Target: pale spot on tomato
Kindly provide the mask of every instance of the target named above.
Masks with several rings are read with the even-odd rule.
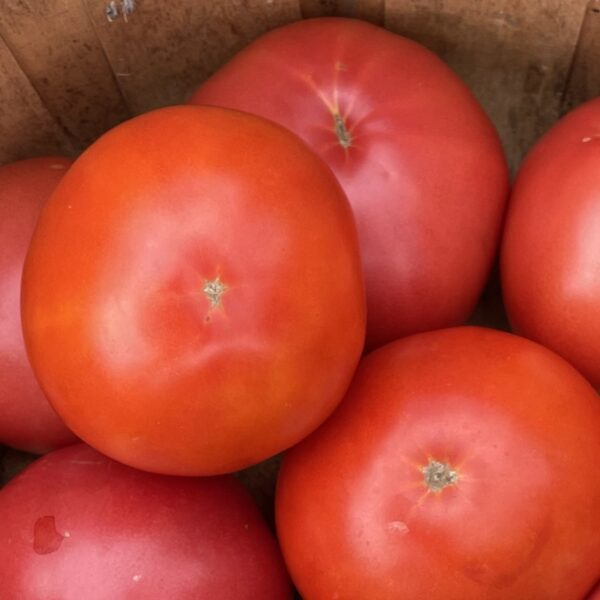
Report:
[[[410,530],[406,523],[402,521],[392,521],[387,524],[387,529],[391,531],[395,532],[401,535],[407,534]]]

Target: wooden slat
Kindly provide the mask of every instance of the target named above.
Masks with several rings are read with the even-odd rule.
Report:
[[[359,18],[369,21],[376,24],[382,25],[384,20],[384,0],[301,0],[301,7],[304,18],[308,18],[324,16],[333,16]]]
[[[543,131],[552,124],[559,114],[563,89],[575,49],[587,0],[479,0],[475,2],[467,0],[386,0],[385,24],[388,28],[419,41],[442,56],[472,88],[498,127],[502,137],[514,172],[524,153]]]
[[[585,101],[600,95],[600,0],[591,0],[588,5],[584,22],[581,31],[577,48],[563,98],[562,113],[566,112]]]
[[[237,0],[225,2],[210,0],[172,0],[167,3],[162,0],[138,0],[126,21],[120,9],[120,16],[110,22],[106,17],[105,5],[94,0],[83,0],[87,5],[90,16],[118,79],[123,94],[134,113],[139,113],[158,107],[183,101],[199,83],[250,41],[265,31],[301,17],[298,0]],[[123,0],[119,0],[115,5],[119,10],[123,5]]]
[[[107,60],[81,3],[74,0],[3,0],[0,12],[0,34],[43,101],[79,149],[83,148],[103,132],[129,115]]]
[[[45,106],[3,41],[0,38],[0,165],[19,159],[48,154],[68,154],[74,151],[63,132]]]

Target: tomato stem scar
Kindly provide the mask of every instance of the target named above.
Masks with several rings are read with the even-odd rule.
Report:
[[[218,275],[214,280],[204,280],[203,291],[209,301],[211,309],[219,307],[221,304],[221,299],[223,295],[228,289],[226,285],[221,282]]]
[[[431,492],[437,493],[441,492],[446,487],[457,484],[458,478],[458,472],[448,464],[430,459],[428,465],[420,469],[423,474],[425,482]]]
[[[352,136],[346,127],[343,117],[339,113],[335,112],[333,115],[335,130],[338,139],[341,146],[345,149],[349,148],[352,144]]]

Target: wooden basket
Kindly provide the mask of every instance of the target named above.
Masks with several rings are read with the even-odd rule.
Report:
[[[156,107],[181,102],[197,84],[258,35],[281,24],[306,17],[334,15],[364,18],[421,42],[444,58],[475,92],[500,130],[513,171],[532,142],[568,109],[600,92],[600,0],[91,0],[2,0],[0,7],[0,164],[20,158],[49,153],[77,154],[104,131],[127,118]]]

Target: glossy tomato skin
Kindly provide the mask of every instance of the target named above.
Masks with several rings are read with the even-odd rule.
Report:
[[[375,351],[364,359],[346,398],[325,425],[286,455],[278,484],[276,513],[280,540],[287,564],[304,600],[344,599],[352,600],[582,600],[600,572],[600,480],[591,474],[590,457],[600,456],[600,400],[586,381],[560,357],[533,342],[502,332],[477,328],[457,328],[412,336]],[[449,467],[443,487],[428,486],[424,476],[435,464]]]
[[[501,269],[504,298],[510,321],[516,331],[556,351],[578,368],[596,387],[600,388],[600,230],[600,98],[578,108],[559,121],[536,145],[527,157],[518,175],[510,202],[502,248]]]
[[[45,157],[20,161],[0,167],[0,406],[0,443],[30,452],[41,453],[76,441],[75,437],[66,427],[49,404],[36,380],[26,355],[21,326],[20,305],[21,275],[26,254],[41,208],[71,164],[70,160],[60,157]]]
[[[291,586],[275,540],[243,487],[230,476],[214,478],[175,478],[141,472],[114,462],[83,444],[77,444],[42,457],[0,492],[0,512],[3,516],[0,550],[0,570],[3,600],[166,600],[197,600],[204,597],[213,600],[291,600]]]
[[[332,168],[348,196],[356,216],[366,280],[368,309],[367,346],[372,348],[411,333],[459,324],[469,317],[485,283],[499,239],[501,220],[508,191],[508,176],[503,152],[494,128],[469,90],[439,58],[417,43],[362,21],[338,18],[309,19],[282,27],[259,38],[199,87],[191,99],[191,103],[220,105],[254,113],[278,122],[302,137]]]
[[[23,321],[30,359],[51,402],[76,433],[89,444],[113,458],[140,469],[178,475],[208,475],[234,471],[267,458],[302,439],[331,413],[344,394],[364,346],[365,302],[356,231],[350,207],[331,171],[297,138],[283,128],[253,116],[222,109],[184,106],[155,111],[124,124],[98,140],[72,167],[41,216],[26,263],[23,290]]]

